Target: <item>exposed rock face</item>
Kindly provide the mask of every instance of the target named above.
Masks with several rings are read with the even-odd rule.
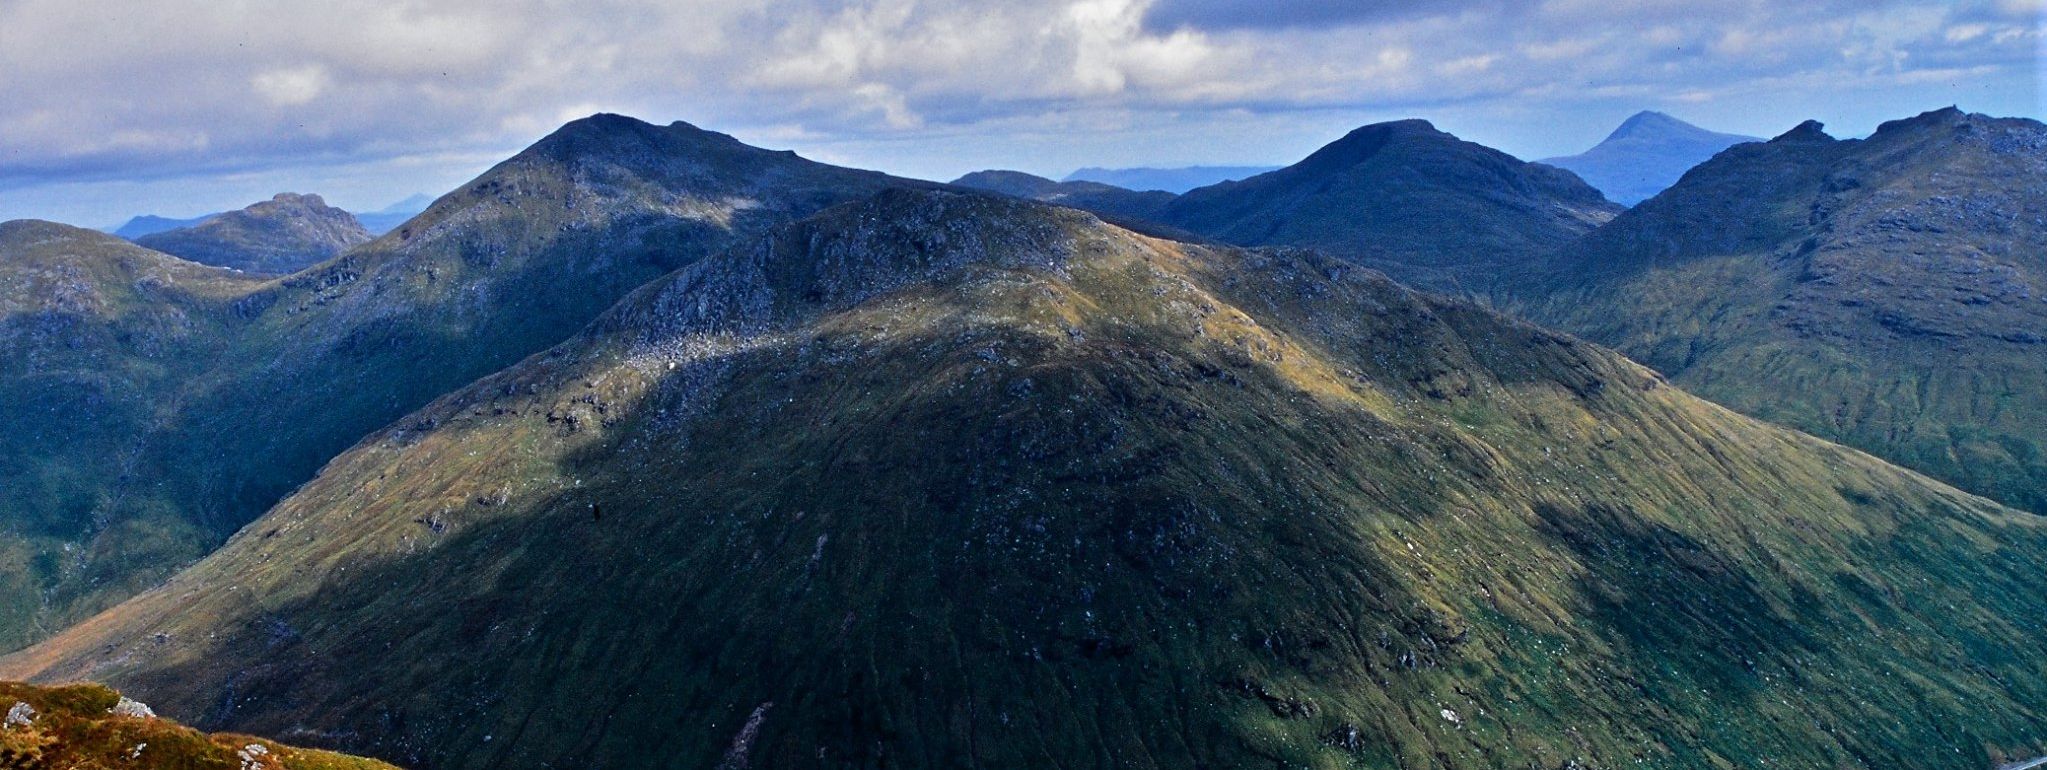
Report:
[[[1232,767],[1341,765],[1442,767],[1989,766],[1989,752],[2036,750],[2047,697],[2047,578],[2033,566],[2047,549],[2042,522],[1850,451],[1705,404],[1608,350],[1401,286],[1340,259],[1302,250],[1249,251],[1144,238],[1072,209],[962,192],[891,191],[788,225],[646,285],[564,344],[474,383],[372,435],[213,555],[165,585],[0,664],[8,675],[108,677],[171,714],[242,730],[325,723],[347,747],[425,767],[720,766]]]
[[[1764,140],[1755,137],[1711,132],[1659,112],[1645,111],[1632,116],[1597,146],[1579,155],[1546,159],[1540,162],[1571,171],[1604,193],[1607,198],[1624,205],[1633,206],[1669,188],[1689,170],[1731,146]]]
[[[320,196],[284,193],[241,210],[215,215],[190,226],[136,237],[137,244],[195,262],[264,275],[279,275],[292,273],[331,258],[345,250],[371,240],[372,236],[351,213],[327,205]]]
[[[1190,191],[1167,206],[1162,222],[1234,244],[1312,246],[1384,271],[1403,282],[1444,290],[1477,289],[1491,285],[1499,274],[1575,240],[1622,210],[1567,171],[1524,161],[1439,131],[1426,121],[1412,120],[1364,126],[1294,165],[1267,174]]]
[[[2010,504],[2047,514],[2047,321],[2047,128],[2034,121],[1970,115],[1951,108],[1885,124],[1868,140],[1835,140],[1811,121],[1770,142],[1735,146],[1686,176],[1682,183],[1615,220],[1514,291],[1532,317],[1621,349],[1700,393],[1741,410],[1842,441]]]

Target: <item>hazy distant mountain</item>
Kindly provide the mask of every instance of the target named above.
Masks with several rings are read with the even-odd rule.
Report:
[[[2039,748],[2047,712],[2045,526],[1873,458],[1734,414],[1686,394],[1611,351],[1401,286],[1345,261],[1302,250],[1248,251],[1143,238],[1078,211],[978,193],[893,191],[818,215],[646,285],[565,344],[474,383],[368,437],[208,559],[159,588],[0,664],[0,674],[105,679],[202,726],[279,734],[319,724],[322,739],[419,768],[672,767],[1582,767],[1990,767],[1990,752]]]
[[[1059,182],[1018,171],[989,170],[967,174],[953,181],[953,185],[997,192],[1016,197],[1059,204],[1112,216],[1156,219],[1175,196],[1171,193],[1156,191],[1140,192],[1097,182]]]
[[[320,196],[283,193],[243,209],[211,216],[191,226],[135,237],[137,244],[195,262],[265,275],[290,274],[332,257],[349,248],[371,240],[373,236],[348,212],[327,205]]]
[[[193,226],[215,215],[211,214],[187,219],[176,219],[150,215],[144,215],[133,217],[123,224],[109,232],[119,237],[130,240],[144,236],[171,230]]]
[[[569,337],[630,291],[656,277],[793,219],[897,185],[932,185],[821,164],[683,124],[661,126],[602,114],[571,123],[457,190],[396,232],[281,280],[260,281],[192,264],[96,233],[29,223],[11,225],[0,251],[0,308],[12,308],[0,374],[22,378],[0,388],[0,424],[26,448],[0,455],[0,591],[21,599],[0,601],[0,646],[21,643],[132,593],[200,555],[268,508],[358,439],[442,395]]]
[[[1659,112],[1645,111],[1632,116],[1597,146],[1579,155],[1546,159],[1540,162],[1570,170],[1604,193],[1607,198],[1631,206],[1649,198],[1676,183],[1685,172],[1733,145],[1750,142],[1760,142],[1761,138],[1711,132]]]
[[[1161,217],[1165,223],[1236,244],[1311,246],[1344,256],[1417,285],[1444,290],[1484,286],[1504,271],[1574,240],[1623,210],[1566,170],[1530,163],[1440,131],[1424,120],[1410,120],[1364,126],[1292,166],[1243,180],[1193,190],[1170,203]]]
[[[1682,182],[1592,234],[1545,278],[1522,282],[1534,318],[1620,349],[1700,393],[1742,411],[1848,443],[1989,497],[2047,515],[2047,128],[2036,121],[1969,115],[1951,108],[1885,124],[1866,140],[1835,140],[1811,122],[1766,143],[1736,146],[1686,175]]]
[[[1096,182],[1139,191],[1162,191],[1178,194],[1197,188],[1228,181],[1239,180],[1274,170],[1278,167],[1262,166],[1193,166],[1177,168],[1111,168],[1089,167],[1080,169],[1066,176],[1064,182]]]
[[[374,235],[381,235],[395,229],[400,225],[426,210],[435,200],[433,196],[421,193],[413,195],[375,212],[359,213],[355,215],[365,229]]]

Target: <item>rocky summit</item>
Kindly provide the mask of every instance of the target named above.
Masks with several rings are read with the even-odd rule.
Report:
[[[96,684],[44,687],[0,681],[0,707],[6,710],[0,720],[0,767],[34,770],[64,768],[109,768],[130,767],[190,770],[396,770],[391,765],[368,759],[290,746],[252,736],[229,734],[207,735],[156,716],[149,707]]]
[[[327,205],[320,196],[284,193],[246,208],[207,217],[189,226],[138,236],[137,244],[199,263],[264,275],[281,275],[299,271],[372,239],[372,234],[350,213]]]
[[[1994,118],[1947,109],[1884,124],[1867,140],[1837,140],[1809,122],[1767,143],[1738,145],[1690,173],[1677,186],[1616,219],[1518,285],[1529,317],[1618,348],[1696,392],[1747,413],[1835,439],[2014,506],[2047,514],[2047,304],[2047,127],[2031,120]]]
[[[1234,244],[1309,246],[1379,269],[1400,280],[1435,289],[1469,291],[1489,286],[1503,270],[1567,244],[1613,217],[1621,208],[1567,171],[1525,161],[1437,130],[1427,121],[1409,120],[1364,126],[1289,167],[1236,182],[1227,182],[1191,191],[1172,202],[1160,217],[1164,223]]]
[[[205,560],[164,585],[0,662],[0,674],[52,679],[91,675],[203,727],[273,733],[320,723],[320,742],[421,767],[683,766],[1556,767],[1988,767],[1996,757],[2040,754],[2047,664],[2046,520],[1970,496],[1860,453],[1722,410],[1604,348],[1400,286],[1347,260],[1307,251],[1200,246],[1139,236],[1076,210],[975,193],[895,190],[785,226],[647,284],[565,343],[471,384],[372,434]]]

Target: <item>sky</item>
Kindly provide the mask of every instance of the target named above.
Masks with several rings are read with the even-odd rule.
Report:
[[[1056,178],[1080,166],[1286,165],[1363,123],[1420,116],[1457,135],[1530,159],[1582,152],[1637,110],[1657,109],[1714,130],[1772,137],[1811,117],[1840,137],[1866,135],[1880,122],[1950,105],[1994,115],[2042,118],[2047,0],[1043,0],[0,0],[0,220],[29,217],[108,227],[138,213],[189,216],[243,206],[282,191],[317,192],[346,209],[371,211],[413,194],[449,191],[568,120],[604,110],[662,123],[680,120],[823,161],[941,180],[983,168],[1013,168]]]

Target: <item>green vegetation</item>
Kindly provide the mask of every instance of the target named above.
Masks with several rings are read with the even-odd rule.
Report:
[[[358,444],[267,515],[170,583],[0,663],[7,676],[104,678],[205,726],[269,732],[322,723],[349,749],[427,767],[662,766],[990,766],[1546,768],[1977,767],[2047,749],[2046,523],[1837,446],[1748,419],[1688,395],[1618,355],[1310,253],[1198,247],[1139,237],[1072,210],[960,193],[895,192],[833,210],[643,287],[576,338],[439,400]]]
[[[604,114],[570,124],[437,203],[402,229],[308,270],[265,282],[210,270],[98,235],[46,223],[8,223],[0,233],[0,416],[10,427],[0,439],[0,627],[0,649],[13,649],[125,598],[198,558],[315,474],[321,466],[359,439],[446,393],[569,337],[636,286],[791,220],[906,180],[823,165],[680,124],[662,127]]]
[[[6,709],[8,721],[0,727],[0,767],[9,770],[66,770],[74,768],[159,768],[167,770],[373,770],[392,766],[379,762],[330,752],[302,749],[251,736],[227,734],[207,735],[152,715],[140,704],[126,700],[113,690],[97,685],[44,687],[0,681],[0,709]]]
[[[2028,120],[1994,119],[1949,109],[1887,124],[1867,140],[1836,141],[1811,123],[1768,143],[1738,146],[1688,174],[1678,186],[1630,211],[1527,279],[1507,282],[1501,303],[1543,323],[1607,344],[1665,373],[1685,388],[1749,414],[1849,444],[2010,505],[2047,515],[2047,257],[2047,201],[2039,182],[2047,177],[2047,128]]]
[[[1500,272],[1566,245],[1622,211],[1567,170],[1522,161],[1493,149],[1458,139],[1419,119],[1363,126],[1289,167],[1247,179],[1195,189],[1173,201],[1159,217],[1163,223],[1235,244],[1314,247],[1382,271],[1410,285],[1442,290],[1473,291],[1489,287]]]

